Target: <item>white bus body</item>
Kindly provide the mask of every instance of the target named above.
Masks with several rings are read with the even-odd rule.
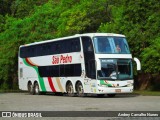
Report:
[[[109,96],[113,96],[119,93],[131,93],[133,90],[133,86],[134,82],[133,78],[132,61],[132,56],[129,50],[127,42],[124,35],[109,33],[88,33],[86,34],[78,34],[73,36],[33,43],[25,45],[20,46],[19,51],[18,71],[19,77],[19,88],[22,90],[27,90],[33,94],[39,94],[43,92],[53,92],[68,93],[68,95],[73,96],[76,94],[80,97],[86,93],[101,95],[108,94]],[[135,58],[136,62],[139,60]]]

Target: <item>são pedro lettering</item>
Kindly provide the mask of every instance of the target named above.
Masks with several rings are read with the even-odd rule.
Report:
[[[58,56],[53,56],[52,59],[52,64],[66,63],[71,63],[72,61],[72,56],[70,56],[67,54],[66,56],[62,55]]]

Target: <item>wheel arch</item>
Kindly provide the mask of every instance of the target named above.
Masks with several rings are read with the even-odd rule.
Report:
[[[37,80],[35,80],[33,84],[34,86],[37,82],[39,84]]]
[[[30,79],[27,83],[27,87],[30,83],[32,84],[31,80]]]
[[[27,83],[27,89],[28,89],[30,84],[33,85],[30,79]]]

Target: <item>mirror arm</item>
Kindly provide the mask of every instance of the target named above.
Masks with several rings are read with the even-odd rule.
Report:
[[[141,70],[141,64],[138,58],[134,57],[133,60],[136,62],[137,66],[137,70]]]

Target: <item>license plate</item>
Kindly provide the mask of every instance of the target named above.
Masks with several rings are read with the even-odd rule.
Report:
[[[116,89],[115,92],[117,93],[121,93],[121,89]]]

